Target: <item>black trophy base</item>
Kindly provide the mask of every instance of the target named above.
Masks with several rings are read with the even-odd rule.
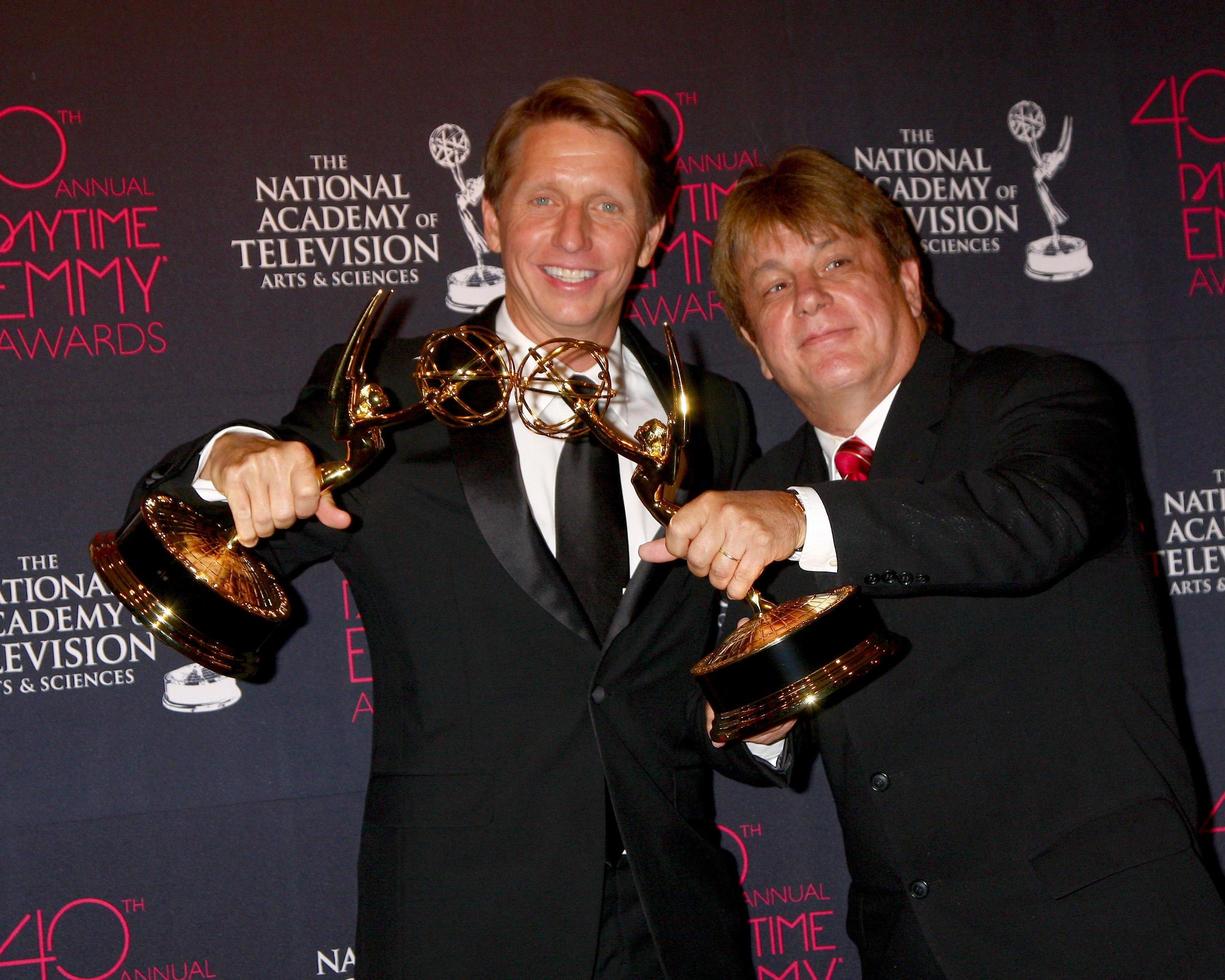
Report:
[[[903,642],[885,629],[871,602],[852,585],[827,593],[803,597],[770,607],[732,632],[718,649],[691,668],[715,714],[711,735],[717,741],[742,739],[775,726],[804,711],[817,709],[834,693],[873,674],[903,650]]]
[[[101,579],[130,612],[166,643],[197,663],[219,674],[241,679],[261,674],[263,665],[258,653],[291,614],[285,591],[259,559],[230,544],[228,531],[174,498],[158,494],[145,500],[135,516],[120,532],[100,532],[90,543],[90,557]]]

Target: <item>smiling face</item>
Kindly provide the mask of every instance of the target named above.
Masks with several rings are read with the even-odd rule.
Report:
[[[486,236],[491,248],[502,253],[507,278],[506,305],[514,324],[535,343],[563,335],[608,345],[615,336],[625,294],[636,268],[649,264],[663,229],[663,218],[651,219],[645,183],[645,167],[628,141],[612,132],[561,119],[533,125],[522,133],[514,150],[513,167],[496,203],[482,202]]]
[[[848,435],[909,371],[916,358],[924,330],[919,267],[914,259],[903,261],[893,276],[878,245],[871,238],[853,237],[835,229],[816,229],[810,239],[782,227],[757,237],[737,265],[746,316],[753,326],[755,337],[744,336],[759,356],[764,376],[778,383],[814,426],[835,434]]]

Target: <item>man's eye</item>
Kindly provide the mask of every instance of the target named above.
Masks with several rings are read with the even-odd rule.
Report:
[[[532,198],[530,203],[534,206],[545,206],[551,203],[551,199],[545,195],[539,195],[533,198]]]
[[[618,213],[622,210],[618,203],[611,201],[605,201],[598,204],[598,210],[603,213],[612,214]]]
[[[841,268],[851,263],[849,259],[840,257],[832,260],[826,265],[826,269],[832,270]]]
[[[787,284],[782,281],[775,282],[767,286],[765,290],[765,294],[772,294],[780,292],[785,289]]]

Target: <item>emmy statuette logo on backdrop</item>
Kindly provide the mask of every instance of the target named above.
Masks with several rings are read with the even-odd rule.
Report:
[[[458,188],[456,202],[462,224],[473,251],[476,265],[448,274],[446,304],[450,309],[463,313],[476,313],[505,292],[505,277],[502,268],[485,264],[483,258],[490,250],[474,215],[482,200],[484,189],[484,175],[466,179],[460,166],[470,157],[471,143],[465,130],[455,124],[443,124],[434,129],[429,138],[429,149],[435,162],[451,171]]]
[[[1065,115],[1060,140],[1055,150],[1043,153],[1039,150],[1037,141],[1045,132],[1046,122],[1042,108],[1032,101],[1022,100],[1013,105],[1008,113],[1008,127],[1014,138],[1027,145],[1034,163],[1033,175],[1038,196],[1051,228],[1051,235],[1031,241],[1027,246],[1026,275],[1040,281],[1066,281],[1086,276],[1093,268],[1085,239],[1060,234],[1059,227],[1067,221],[1068,215],[1054,199],[1047,182],[1062,169],[1070,150],[1072,131],[1072,118]]]
[[[186,664],[167,672],[164,676],[163,706],[171,711],[179,713],[201,713],[223,709],[237,702],[243,695],[236,680],[193,662]]]

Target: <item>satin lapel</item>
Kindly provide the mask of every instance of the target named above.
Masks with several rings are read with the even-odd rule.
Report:
[[[624,592],[609,629],[604,645],[608,646],[621,630],[628,626],[657,591],[674,563],[659,564],[640,561]],[[663,532],[661,528],[658,536],[662,536]]]
[[[625,626],[629,625],[659,588],[671,567],[671,563],[659,564],[640,562],[626,588],[605,639],[605,649]],[[623,343],[642,365],[657,395],[665,407],[670,403],[672,395],[666,358],[651,345],[640,332],[630,325],[623,322],[621,329]],[[683,504],[689,495],[682,489],[677,495],[677,502]],[[661,527],[658,537],[664,534]]]
[[[501,565],[530,597],[564,626],[599,646],[599,641],[577,599],[545,543],[531,514],[523,487],[513,433],[508,420],[504,419],[490,425],[450,429],[454,463],[469,506],[479,530]]]
[[[955,347],[932,333],[924,338],[915,364],[901,384],[891,407],[875,451],[870,479],[898,477],[922,480],[937,443],[939,425],[945,415],[950,395],[950,383]]]
[[[622,322],[620,329],[622,342],[632,353],[643,367],[656,394],[665,407],[670,403],[672,396],[667,358],[650,343],[640,331],[628,322]]]

